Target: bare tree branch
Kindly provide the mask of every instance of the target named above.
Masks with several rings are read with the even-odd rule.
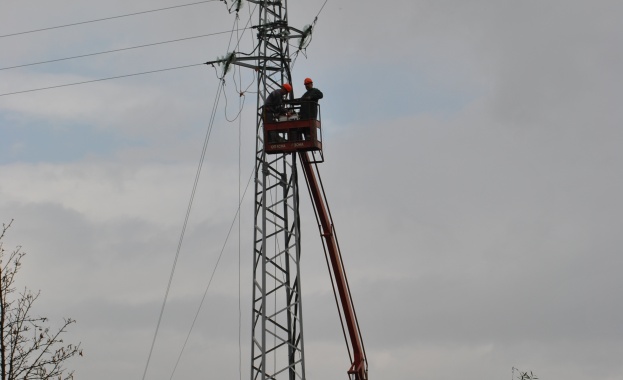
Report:
[[[0,236],[0,380],[66,380],[73,379],[74,372],[66,369],[64,365],[67,360],[77,355],[82,356],[81,344],[65,344],[61,336],[67,332],[67,328],[76,321],[70,318],[65,318],[60,328],[52,330],[44,324],[49,320],[45,317],[32,317],[31,313],[34,303],[40,297],[40,292],[34,293],[27,288],[20,293],[16,293],[15,280],[21,265],[21,261],[25,254],[19,246],[5,256],[2,240],[5,236],[13,221],[3,226]]]

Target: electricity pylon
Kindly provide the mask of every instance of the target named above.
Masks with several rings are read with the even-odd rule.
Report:
[[[305,366],[303,342],[303,326],[300,269],[300,243],[299,194],[295,154],[265,155],[262,111],[258,112],[256,126],[255,206],[254,259],[251,380],[278,379],[305,379]],[[293,37],[292,30],[288,25],[287,2],[275,1],[250,1],[260,6],[258,30],[258,111],[269,93],[291,81],[289,43]]]
[[[233,52],[221,60],[205,63],[210,64],[219,63],[225,65],[224,72],[233,64],[253,69],[257,76],[257,94],[255,177],[255,197],[254,210],[255,218],[253,262],[251,380],[305,380],[305,365],[303,339],[303,322],[300,275],[300,254],[299,190],[298,183],[296,153],[287,153],[267,155],[264,149],[264,121],[262,107],[269,93],[292,81],[290,69],[290,44],[297,44],[299,49],[304,47],[311,34],[312,27],[308,26],[301,30],[288,26],[287,0],[247,0],[255,5],[260,18],[253,27],[257,34],[257,44],[251,56]],[[233,5],[238,12],[241,2],[237,0]]]
[[[264,149],[264,142],[262,106],[268,95],[283,84],[292,82],[290,67],[290,44],[296,42],[302,46],[311,31],[311,26],[302,31],[288,26],[287,1],[270,1],[248,0],[259,8],[259,22],[253,27],[257,32],[256,56],[241,57],[236,54],[230,57],[230,63],[253,68],[257,73],[256,160],[255,169],[255,227],[254,232],[252,337],[251,380],[282,379],[294,380],[305,379],[305,365],[303,339],[303,321],[300,274],[300,253],[299,190],[298,184],[296,154],[267,155]]]
[[[290,69],[290,47],[295,40],[299,50],[305,48],[313,28],[309,25],[301,31],[289,26],[287,14],[287,0],[247,0],[259,9],[259,22],[253,28],[257,30],[258,41],[254,51],[257,55],[240,57],[235,51],[222,60],[207,63],[224,63],[226,73],[229,65],[234,64],[251,68],[257,72],[256,158],[255,172],[253,298],[251,380],[305,379],[305,366],[303,338],[303,321],[300,270],[300,240],[299,193],[296,155],[298,154],[312,199],[329,269],[351,363],[348,373],[350,380],[368,380],[368,364],[361,334],[326,197],[319,181],[317,163],[322,161],[322,148],[319,138],[321,125],[319,119],[286,120],[282,123],[274,121],[265,126],[262,107],[271,92],[292,81]],[[321,160],[310,160],[309,151],[319,151]],[[308,134],[304,142],[300,137],[305,129]],[[241,3],[237,0],[233,3],[239,8]],[[265,137],[272,136],[266,145]],[[279,131],[280,135],[268,135]]]

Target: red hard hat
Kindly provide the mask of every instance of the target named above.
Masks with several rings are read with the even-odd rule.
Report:
[[[305,78],[304,81],[305,86],[307,84],[313,83],[312,79],[310,78]]]
[[[282,86],[288,93],[292,91],[292,86],[288,83],[286,83]]]

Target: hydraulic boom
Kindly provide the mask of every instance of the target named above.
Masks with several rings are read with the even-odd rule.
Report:
[[[323,244],[327,253],[334,288],[337,292],[339,300],[338,304],[343,328],[346,324],[347,332],[346,336],[352,350],[351,363],[348,373],[351,380],[368,380],[368,368],[364,347],[343,264],[339,247],[326,197],[321,185],[317,165],[310,161],[307,151],[300,151],[299,155],[310,192],[319,225],[321,235],[323,239]]]

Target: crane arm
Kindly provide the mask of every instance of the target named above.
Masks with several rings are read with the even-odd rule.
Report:
[[[342,259],[326,197],[319,182],[320,178],[317,166],[311,162],[307,152],[301,151],[299,155],[319,223],[320,232],[327,252],[333,279],[333,285],[339,296],[338,307],[342,309],[340,314],[347,329],[347,334],[353,354],[351,366],[348,373],[351,380],[368,380],[367,360],[359,327]]]

